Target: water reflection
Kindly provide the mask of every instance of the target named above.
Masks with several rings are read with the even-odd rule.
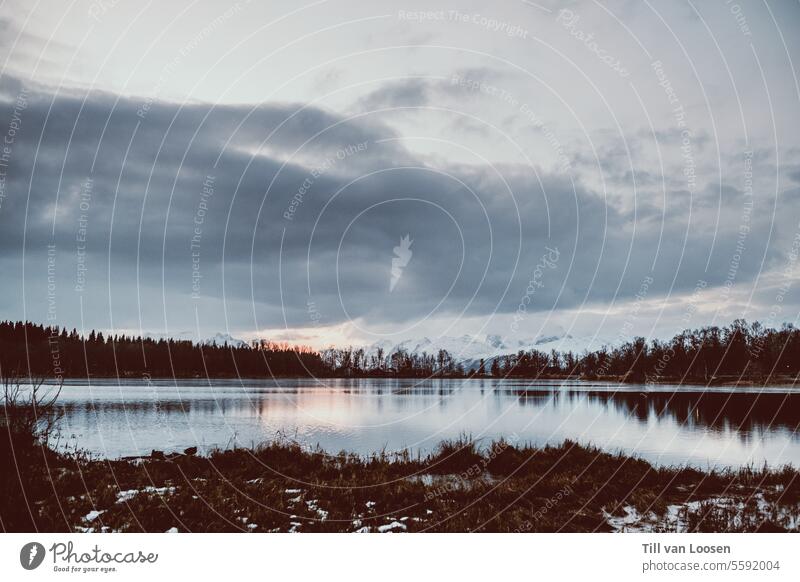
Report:
[[[800,467],[800,393],[788,388],[702,391],[665,385],[654,391],[642,386],[618,386],[605,384],[476,380],[442,380],[360,379],[315,381],[311,380],[190,382],[127,383],[72,384],[64,388],[61,399],[66,411],[62,432],[66,442],[109,457],[150,453],[151,449],[168,450],[197,446],[203,449],[253,444],[284,435],[333,452],[345,449],[367,454],[376,450],[410,448],[427,453],[441,440],[465,433],[487,440],[510,436],[537,445],[560,443],[567,438],[609,449],[635,453],[655,463],[705,466],[736,466],[767,463],[774,466],[790,462]]]
[[[672,419],[688,428],[698,428],[720,430],[733,427],[744,436],[755,430],[785,429],[796,431],[800,426],[800,394],[786,393],[770,393],[700,392],[696,391],[635,393],[625,392],[573,391],[567,389],[558,392],[548,391],[515,390],[521,405],[540,406],[542,402],[554,398],[564,399],[571,405],[584,398],[595,405],[607,408],[641,422],[646,422],[653,416]]]

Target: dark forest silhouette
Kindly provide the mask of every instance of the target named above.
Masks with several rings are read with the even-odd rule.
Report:
[[[460,361],[444,349],[433,354],[408,352],[401,349],[387,353],[381,349],[370,352],[362,348],[332,348],[321,351],[263,340],[246,345],[197,344],[187,340],[157,339],[119,335],[108,337],[94,330],[85,338],[76,331],[21,322],[0,322],[0,367],[13,374],[34,377],[207,377],[334,376],[447,377],[484,376],[537,378],[546,377],[575,377],[639,382],[688,381],[708,383],[723,379],[765,380],[798,376],[800,372],[800,331],[787,323],[780,329],[767,328],[757,322],[749,325],[742,319],[726,327],[711,326],[685,331],[666,341],[635,338],[617,347],[582,353],[528,350],[469,363]]]
[[[320,355],[309,349],[264,341],[245,346],[206,344],[197,344],[187,340],[157,339],[119,335],[104,337],[103,333],[92,331],[86,338],[76,331],[21,322],[1,322],[0,327],[0,366],[7,374],[35,377],[47,377],[79,378],[88,376],[101,377],[252,377],[323,374],[325,370]]]
[[[615,348],[605,347],[595,351],[580,354],[552,352],[548,354],[534,350],[499,357],[492,364],[493,375],[535,377],[549,374],[578,376],[588,379],[616,378],[634,382],[659,381],[671,379],[710,382],[721,378],[764,379],[789,376],[794,377],[800,373],[800,330],[788,323],[777,329],[767,328],[757,322],[748,325],[746,321],[738,319],[726,327],[710,326],[684,331],[667,341],[657,340],[648,341],[639,336]]]

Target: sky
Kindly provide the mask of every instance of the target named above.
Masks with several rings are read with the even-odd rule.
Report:
[[[218,332],[322,346],[447,336],[542,337],[554,332],[593,337],[666,337],[685,329],[755,318],[771,326],[797,322],[800,304],[796,265],[800,243],[800,83],[800,3],[795,1],[639,2],[352,2],[148,2],[44,0],[0,3],[0,319],[23,319],[86,330],[209,337]]]

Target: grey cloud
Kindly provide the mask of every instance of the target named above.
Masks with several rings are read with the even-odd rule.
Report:
[[[674,290],[691,289],[699,278],[716,285],[724,282],[739,222],[725,219],[713,245],[713,207],[691,217],[678,192],[663,213],[656,204],[640,215],[617,207],[586,187],[554,173],[535,177],[528,168],[512,165],[489,168],[456,164],[435,169],[397,144],[393,130],[367,116],[347,119],[333,112],[290,104],[215,107],[196,103],[183,106],[155,101],[142,117],[142,102],[99,92],[61,94],[32,90],[12,155],[0,217],[0,260],[9,280],[22,281],[23,261],[28,289],[45,289],[47,244],[57,245],[60,320],[76,325],[80,295],[75,290],[78,235],[85,219],[87,282],[82,298],[94,308],[84,313],[87,325],[127,327],[168,318],[174,328],[192,328],[197,306],[205,320],[238,328],[309,326],[308,301],[312,301],[327,325],[358,317],[374,323],[413,321],[430,313],[480,315],[517,310],[546,248],[559,248],[559,264],[547,269],[530,299],[531,311],[572,307],[581,303],[633,297],[655,261],[660,274],[650,289],[653,294]],[[737,282],[757,275],[769,231],[769,216],[758,214],[737,271]],[[412,255],[395,290],[389,289],[394,248],[405,234],[413,238]],[[7,78],[2,84],[1,127],[6,127],[19,86]],[[22,285],[12,285],[0,305],[5,318],[21,313]],[[198,253],[201,299],[192,299],[193,238],[199,226]],[[45,313],[46,295],[40,291],[25,298],[28,314]],[[81,187],[90,176],[94,182],[89,205],[81,208]],[[726,212],[736,217],[735,190],[726,191]],[[202,197],[206,176],[213,176],[213,195]]]
[[[427,105],[431,100],[434,90],[432,82],[428,79],[410,78],[386,82],[360,100],[359,109],[370,111],[383,108],[402,107],[418,107]]]

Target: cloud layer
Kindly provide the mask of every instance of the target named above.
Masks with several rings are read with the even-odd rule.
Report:
[[[669,38],[653,8],[630,11],[625,29],[591,4],[573,3],[569,27],[554,7],[516,6],[495,17],[528,33],[505,37],[475,18],[420,22],[379,3],[375,14],[347,13],[333,24],[285,17],[282,41],[243,32],[254,23],[280,17],[250,5],[223,18],[203,3],[199,27],[183,26],[139,55],[131,38],[106,38],[108,29],[141,17],[109,9],[87,43],[101,43],[113,64],[132,67],[124,84],[74,37],[87,22],[74,20],[67,35],[44,15],[26,21],[23,10],[0,18],[0,52],[8,64],[0,77],[0,139],[5,138],[0,213],[0,264],[6,281],[0,301],[0,317],[108,329],[211,332],[289,329],[287,337],[307,337],[343,323],[363,339],[433,327],[445,334],[451,322],[472,321],[488,334],[518,316],[605,313],[619,327],[633,307],[646,300],[650,316],[682,325],[681,302],[702,283],[707,317],[766,316],[792,259],[800,218],[800,144],[784,129],[795,121],[800,93],[787,57],[797,49],[771,32],[770,12],[748,9],[750,29],[764,43],[748,53],[726,13],[702,13],[717,37]],[[692,10],[671,8],[662,15],[673,25],[700,26]],[[624,79],[597,58],[600,49],[626,64]],[[797,305],[796,292],[789,292],[781,320]],[[241,48],[232,24],[242,23],[241,41],[266,44]],[[784,22],[797,22],[797,10],[779,8]],[[231,86],[222,61],[241,76]],[[215,45],[242,50],[212,57]],[[267,97],[245,100],[264,85]],[[72,46],[76,60],[62,61]],[[722,66],[736,58],[735,71]]]

